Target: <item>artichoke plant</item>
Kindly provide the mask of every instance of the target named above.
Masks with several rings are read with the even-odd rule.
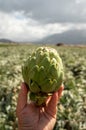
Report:
[[[37,105],[41,105],[44,104],[46,99],[47,99],[48,95],[49,95],[58,90],[61,85],[63,81],[63,66],[62,61],[59,55],[55,49],[54,48],[46,47],[40,47],[36,49],[28,58],[22,67],[22,73],[24,81],[28,86],[30,91],[30,95],[29,95],[31,100],[35,102],[36,102]]]

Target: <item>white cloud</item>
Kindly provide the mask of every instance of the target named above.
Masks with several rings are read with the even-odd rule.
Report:
[[[35,21],[30,18],[25,17],[23,12],[16,12],[8,14],[6,13],[0,12],[0,31],[1,37],[11,38],[10,39],[21,41],[24,40],[34,40],[39,39],[49,34],[55,33],[56,32],[60,32],[66,29],[64,28],[66,27],[60,27],[62,26],[58,24],[54,24],[42,25],[36,21]]]
[[[76,0],[76,3],[79,4],[85,2],[85,0]]]
[[[78,29],[86,29],[86,24],[79,24],[75,25],[77,24],[67,23],[68,24],[52,23],[42,24],[37,21],[25,16],[23,11],[19,12],[14,12],[8,13],[0,12],[0,38],[7,38],[18,41],[33,41],[38,40],[46,36],[56,33],[61,33],[65,31],[69,30],[73,28]],[[30,15],[32,14],[27,14]]]

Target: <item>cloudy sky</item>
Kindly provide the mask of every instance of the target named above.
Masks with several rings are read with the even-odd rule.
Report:
[[[65,32],[73,30],[77,30],[81,31],[86,30],[86,0],[0,0],[0,38],[8,38],[17,41],[34,41],[39,40],[50,35],[57,34],[65,33]]]

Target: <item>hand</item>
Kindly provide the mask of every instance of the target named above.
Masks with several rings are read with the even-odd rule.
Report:
[[[37,106],[36,105],[35,103],[31,102],[28,103],[27,101],[27,97],[28,91],[29,91],[24,83],[22,83],[21,88],[18,99],[17,108],[18,125],[19,130],[53,130],[54,126],[56,122],[56,121],[57,105],[61,96],[62,92],[64,88],[63,85],[62,85],[58,91],[59,92],[55,92],[51,97],[50,96],[46,102],[46,106],[41,107]]]

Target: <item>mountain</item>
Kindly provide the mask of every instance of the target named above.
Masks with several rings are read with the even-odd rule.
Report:
[[[0,39],[0,42],[7,43],[12,43],[14,42],[8,39],[2,38],[4,39]]]
[[[3,38],[4,39],[0,39],[0,42],[7,43],[42,43],[47,44],[45,43],[55,44],[59,43],[72,44],[81,44],[79,45],[84,44],[86,45],[86,29],[79,30],[78,28],[77,30],[75,29],[73,30],[66,31],[62,33],[57,34],[59,33],[57,33],[52,35],[46,36],[48,37],[45,37],[42,39],[41,40],[32,42],[33,41],[23,42],[15,42],[11,40]]]
[[[60,43],[73,44],[86,44],[86,30],[71,30],[58,34],[54,34],[46,37],[42,39],[41,40],[42,43],[54,43],[52,44]]]

